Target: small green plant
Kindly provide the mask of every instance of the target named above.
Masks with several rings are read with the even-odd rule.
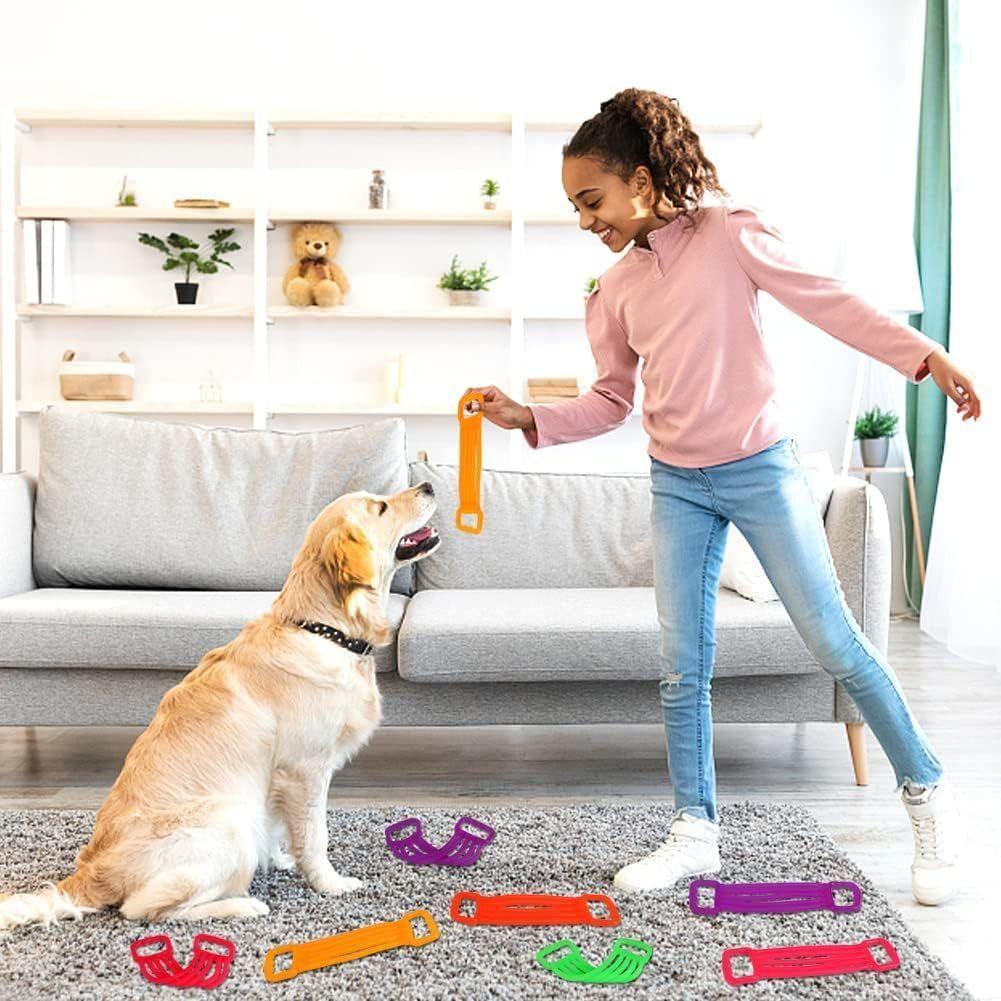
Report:
[[[584,288],[585,294],[589,295],[598,285],[598,279],[595,277],[590,277],[587,282]]]
[[[128,176],[124,174],[122,185],[119,192],[117,205],[122,206],[136,206],[136,199],[134,191],[130,190],[128,182]]]
[[[877,406],[867,411],[856,419],[855,428],[855,439],[873,439],[893,436],[896,430],[898,422],[898,416],[891,411],[883,411]]]
[[[240,249],[240,245],[229,240],[235,231],[233,228],[215,230],[207,236],[212,245],[212,253],[205,259],[198,252],[200,244],[183,235],[173,232],[168,235],[165,242],[158,237],[145,233],[140,233],[138,238],[140,243],[158,249],[168,257],[163,264],[163,270],[173,270],[180,267],[185,267],[185,282],[189,282],[192,268],[203,274],[213,274],[218,272],[220,264],[232,268],[232,264],[222,259],[221,255]]]
[[[499,182],[493,179],[485,179],[481,188],[481,194],[485,196],[492,197],[496,196],[500,190],[500,186]]]
[[[487,276],[486,261],[482,261],[478,269],[461,269],[457,255],[453,255],[450,269],[441,275],[437,287],[448,290],[461,290],[480,291],[487,290],[488,283],[496,280],[497,276]]]

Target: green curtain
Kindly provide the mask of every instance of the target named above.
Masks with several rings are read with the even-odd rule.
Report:
[[[926,0],[923,64],[919,132],[914,235],[924,306],[924,313],[911,315],[910,324],[948,349],[950,305],[951,213],[949,28],[950,0]],[[925,559],[927,555],[945,439],[947,398],[930,377],[918,386],[909,382],[906,389],[905,426],[914,469],[914,477]],[[922,588],[910,506],[905,497],[904,543],[906,580],[915,611],[920,610]]]

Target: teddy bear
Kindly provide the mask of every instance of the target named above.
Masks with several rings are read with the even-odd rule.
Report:
[[[296,261],[287,271],[283,283],[283,291],[289,303],[294,306],[303,307],[315,304],[321,307],[331,307],[341,304],[350,287],[347,277],[334,259],[341,242],[341,232],[332,224],[316,222],[306,222],[295,227],[292,232],[292,246]]]

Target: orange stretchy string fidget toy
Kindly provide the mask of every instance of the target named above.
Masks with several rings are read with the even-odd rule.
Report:
[[[482,461],[482,410],[484,402],[483,393],[471,391],[461,397],[458,408],[459,434],[459,506],[456,513],[456,528],[472,534],[479,534],[482,528],[483,514],[480,500]],[[473,401],[478,402],[480,410],[470,413],[465,412],[466,406]],[[476,519],[475,525],[463,524],[464,517],[472,517]]]
[[[361,958],[401,946],[421,947],[438,939],[440,932],[431,914],[426,909],[417,909],[396,920],[374,924],[328,937],[298,944],[294,943],[273,948],[266,954],[263,965],[264,978],[270,982],[279,982],[291,979],[301,973],[315,970]],[[290,964],[279,969],[277,964],[278,958],[286,955],[292,956]],[[418,934],[414,924],[422,920],[427,929],[426,933]]]

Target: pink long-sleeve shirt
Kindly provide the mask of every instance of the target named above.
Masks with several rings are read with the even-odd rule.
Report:
[[[925,360],[939,343],[854,295],[839,279],[804,270],[789,253],[781,232],[749,205],[702,205],[697,228],[683,215],[649,233],[649,249],[635,245],[601,276],[585,307],[585,327],[599,376],[587,392],[564,403],[530,405],[536,429],[522,431],[532,448],[583,440],[614,429],[625,421],[632,410],[640,358],[644,391],[642,420],[649,439],[648,454],[664,463],[691,468],[712,466],[755,454],[789,433],[776,398],[776,377],[762,337],[757,299],[758,288],[832,336],[890,366],[917,384],[930,374]]]

